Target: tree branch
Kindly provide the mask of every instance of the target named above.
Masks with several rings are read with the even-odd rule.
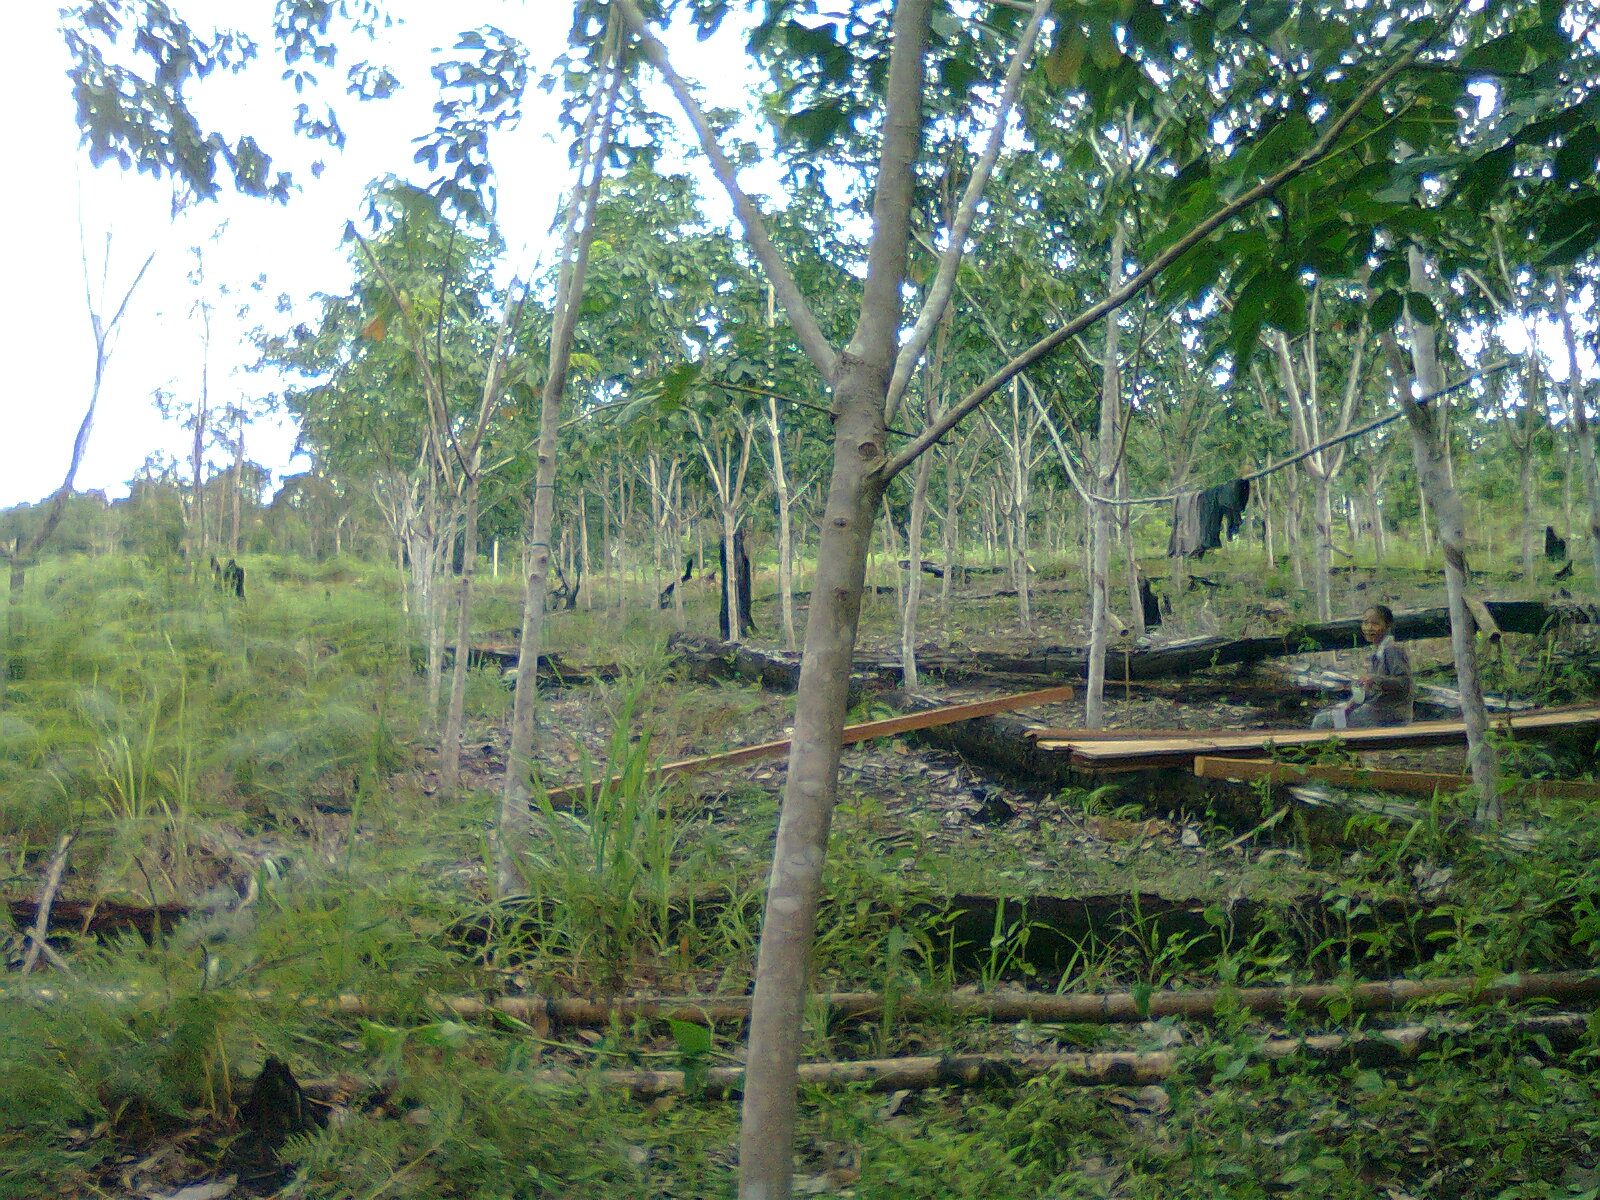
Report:
[[[633,0],[615,0],[615,7],[637,38],[648,61],[661,73],[692,125],[717,177],[732,202],[750,246],[763,267],[805,353],[827,381],[832,382],[838,365],[838,355],[822,330],[767,230],[758,207],[739,185],[734,166],[723,151],[706,116],[683,77],[673,68],[664,46],[649,29]]]
[[[1015,375],[1145,290],[1164,270],[1238,214],[1272,194],[1332,153],[1336,142],[1372,98],[1390,81],[1412,64],[1429,42],[1421,42],[1374,77],[1326,131],[1291,163],[1206,217],[1129,279],[1122,286],[1005,364],[890,460],[883,469],[884,479],[893,479]]]
[[[1002,148],[1007,119],[1020,87],[1022,76],[1044,20],[1051,7],[1051,0],[1037,0],[1013,55],[996,108],[993,125],[986,146],[969,179],[954,221],[950,228],[948,244],[940,258],[936,276],[920,315],[898,354],[885,405],[885,421],[892,421],[915,369],[949,303],[976,212]]]

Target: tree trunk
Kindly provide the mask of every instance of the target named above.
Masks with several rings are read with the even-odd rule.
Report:
[[[922,592],[921,556],[928,486],[932,471],[934,456],[930,453],[919,459],[915,467],[906,547],[908,568],[901,627],[901,664],[903,688],[914,691],[918,685],[915,645],[917,622]]]
[[[793,591],[793,549],[791,499],[785,467],[780,425],[776,400],[769,397],[767,413],[775,503],[778,526],[778,582],[781,618],[786,649],[792,652],[798,647],[794,614]]]
[[[587,514],[587,492],[581,488],[578,493],[577,517],[579,524],[579,535],[577,551],[582,575],[586,578],[590,577],[593,571],[590,537],[590,530]],[[584,611],[592,610],[594,589],[591,587],[584,590],[581,601]]]
[[[1315,602],[1318,621],[1332,620],[1331,567],[1332,526],[1333,522],[1331,484],[1326,475],[1313,473],[1311,477],[1314,501],[1315,555]]]
[[[1109,633],[1109,565],[1113,510],[1105,502],[1093,501],[1092,562],[1090,578],[1091,608],[1088,674],[1085,711],[1085,726],[1092,729],[1103,728],[1105,663]],[[1102,369],[1101,404],[1098,439],[1098,465],[1095,491],[1102,496],[1114,495],[1116,487],[1120,382],[1117,340],[1118,325],[1114,315],[1106,321]],[[1109,290],[1113,291],[1122,283],[1125,230],[1119,220],[1113,234],[1108,271]]]
[[[836,412],[832,471],[823,522],[796,705],[794,733],[764,915],[752,1010],[740,1149],[741,1200],[786,1200],[792,1193],[792,1159],[797,1108],[798,1061],[810,955],[832,812],[836,800],[841,740],[873,515],[886,485],[880,473],[886,463],[884,415],[893,368],[908,248],[914,162],[921,135],[921,107],[930,19],[930,0],[899,0],[893,14],[893,45],[886,89],[885,129],[873,206],[874,229],[857,331],[839,361],[833,391]]]
[[[1130,611],[1130,636],[1135,640],[1144,638],[1148,631],[1145,624],[1143,599],[1140,590],[1141,577],[1135,540],[1131,507],[1122,507],[1117,514],[1118,536],[1124,552]],[[1117,495],[1119,499],[1127,499],[1129,490],[1125,456],[1119,465]],[[1131,410],[1127,419],[1131,421]]]
[[[458,796],[460,763],[463,735],[465,694],[469,667],[471,632],[472,595],[477,553],[480,486],[477,474],[478,464],[474,463],[466,480],[466,494],[464,499],[463,550],[461,567],[457,580],[455,645],[450,694],[441,747],[440,791],[447,800]]]
[[[1572,323],[1565,280],[1558,276],[1556,293],[1569,369],[1567,383],[1575,435],[1574,449],[1579,469],[1583,478],[1588,505],[1588,542],[1594,575],[1593,586],[1596,596],[1600,598],[1600,462],[1597,458],[1595,422],[1589,419],[1587,390],[1578,365],[1576,339]]]
[[[603,97],[597,92],[582,139],[578,176],[568,208],[550,339],[547,374],[542,390],[528,559],[519,647],[519,668],[515,690],[508,751],[495,840],[495,894],[502,899],[517,890],[520,878],[517,859],[532,830],[530,779],[539,655],[543,649],[544,616],[548,583],[561,404],[595,225],[593,218],[609,142],[621,72],[614,56],[621,26],[613,25],[607,34],[612,56],[610,76]]]
[[[958,551],[959,513],[961,490],[958,485],[959,469],[958,457],[953,448],[947,448],[945,460],[945,512],[941,527],[941,551],[944,573],[940,581],[940,623],[947,640],[950,628],[950,600],[956,568],[956,558]]]
[[[1432,413],[1416,403],[1411,394],[1412,373],[1407,371],[1393,332],[1385,332],[1382,343],[1394,377],[1397,399],[1408,419],[1419,480],[1438,521],[1451,623],[1451,640],[1468,746],[1468,762],[1477,792],[1477,820],[1498,821],[1502,815],[1497,754],[1491,740],[1488,714],[1484,703],[1474,641],[1477,626],[1467,604],[1467,541],[1462,507],[1447,470],[1448,451]],[[1433,327],[1415,317],[1408,308],[1406,315],[1416,385],[1424,397],[1441,391]],[[1421,253],[1413,247],[1409,252],[1411,291],[1425,295],[1432,294]]]
[[[1263,476],[1257,485],[1261,492],[1261,511],[1263,523],[1263,548],[1266,570],[1273,571],[1276,567],[1276,554],[1274,542],[1273,492],[1270,482],[1271,476]]]

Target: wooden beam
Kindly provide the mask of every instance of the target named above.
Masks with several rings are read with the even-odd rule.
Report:
[[[1222,758],[1201,755],[1194,759],[1194,774],[1202,778],[1252,781],[1265,780],[1273,783],[1318,781],[1342,787],[1357,787],[1402,794],[1430,795],[1438,791],[1454,793],[1472,785],[1470,776],[1459,774],[1283,763],[1271,760]],[[1600,783],[1531,780],[1527,781],[1508,781],[1507,791],[1509,795],[1539,799],[1567,799],[1585,801],[1600,801]]]
[[[882,720],[845,726],[841,741],[846,745],[1029,707],[1063,702],[1073,698],[1075,690],[1070,684],[1026,693],[944,707]],[[692,772],[731,766],[778,756],[790,750],[791,739],[782,739],[718,754],[668,763],[647,773],[647,779],[654,781]],[[548,797],[552,804],[568,803],[588,794],[594,784],[579,784],[548,791]],[[609,782],[613,785],[622,781],[619,775]]]
[[[1255,756],[1268,747],[1308,746],[1334,742],[1353,751],[1392,749],[1465,742],[1465,730],[1462,721],[1431,721],[1400,726],[1338,731],[1301,728],[1248,731],[1196,730],[1181,736],[1160,735],[1148,736],[1129,729],[1121,740],[1092,740],[1073,730],[1044,730],[1034,734],[1038,749],[1070,753],[1073,765],[1092,770],[1135,770],[1165,766],[1188,766],[1196,756]],[[1497,732],[1533,737],[1600,724],[1600,708],[1589,706],[1567,706],[1494,717],[1493,725]]]

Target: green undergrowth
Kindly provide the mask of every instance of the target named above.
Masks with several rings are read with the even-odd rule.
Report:
[[[74,862],[83,875],[86,853],[98,853],[96,889],[103,894],[125,891],[144,899],[181,897],[199,882],[186,874],[208,820],[261,825],[295,818],[311,796],[345,804],[358,795],[376,796],[402,758],[401,739],[417,724],[419,688],[407,662],[405,630],[380,587],[352,580],[348,564],[296,571],[247,558],[249,598],[241,602],[175,568],[126,557],[55,562],[32,572],[14,619],[12,673],[0,722],[0,786],[9,801],[0,813],[0,836],[13,855],[12,867],[67,828],[89,833]]]
[[[596,1031],[540,1028],[509,1016],[467,1021],[439,1006],[441,996],[628,991],[745,993],[750,984],[777,805],[773,787],[734,783],[712,797],[648,776],[668,744],[706,752],[748,742],[746,722],[783,724],[782,702],[741,687],[693,689],[664,680],[654,613],[608,633],[606,613],[563,615],[559,646],[572,662],[619,662],[628,676],[575,698],[611,735],[602,747],[578,740],[580,778],[619,781],[573,803],[536,788],[537,836],[520,864],[525,892],[511,903],[486,900],[496,795],[441,800],[418,783],[421,713],[413,631],[395,611],[392,578],[362,564],[247,559],[252,594],[243,605],[143,560],[75,560],[33,572],[19,614],[15,671],[0,718],[0,843],[12,895],[31,891],[60,832],[77,830],[67,896],[191,900],[223,881],[229,896],[152,935],[60,932],[53,943],[74,971],[0,975],[0,1197],[165,1194],[210,1175],[240,1174],[241,1104],[268,1057],[283,1060],[322,1102],[281,1148],[282,1171],[243,1190],[335,1200],[453,1197],[721,1197],[733,1190],[738,1107],[692,1094],[640,1104],[602,1085],[593,1067],[700,1069],[739,1061],[741,1029],[619,1021]],[[1354,818],[1339,848],[1283,825],[1276,859],[1196,857],[1189,888],[1183,847],[1129,852],[1118,873],[1095,874],[1064,835],[1013,848],[988,834],[941,842],[937,812],[888,806],[868,783],[848,788],[836,818],[813,960],[815,989],[882,992],[888,1015],[856,1022],[810,1004],[804,1052],[816,1059],[1111,1048],[1170,1049],[1175,1073],[1162,1089],[1072,1087],[1055,1077],[918,1093],[808,1092],[802,1108],[799,1168],[803,1192],[945,1199],[1480,1196],[1488,1200],[1578,1200],[1599,1186],[1594,1030],[1574,1049],[1553,1049],[1490,1009],[1414,1062],[1388,1068],[1263,1062],[1254,1053],[1268,1030],[1224,1006],[1215,1024],[1128,1027],[986,1024],[936,1012],[910,1020],[896,1006],[908,994],[1019,986],[1062,991],[1272,985],[1400,972],[1433,977],[1592,965],[1600,948],[1600,828],[1581,804],[1539,805],[1540,839],[1515,845],[1475,835],[1442,800],[1413,823]],[[1163,880],[1198,903],[1179,925],[1133,901],[1096,935],[1063,942],[1027,902],[1049,892],[1155,891]],[[473,676],[471,714],[484,730],[504,714],[505,686],[485,671]],[[1136,822],[1114,795],[1060,797],[1082,820]],[[961,890],[1007,897],[984,922],[953,913],[949,898]],[[1291,1015],[1290,1029],[1323,1030],[1339,1022]],[[0,935],[14,962],[24,943],[13,929]]]

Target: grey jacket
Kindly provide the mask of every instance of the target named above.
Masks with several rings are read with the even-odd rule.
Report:
[[[1409,724],[1413,719],[1415,690],[1408,655],[1391,635],[1387,635],[1375,646],[1371,648],[1364,674],[1375,678],[1375,684],[1365,688],[1358,686],[1348,711],[1349,725],[1370,727]]]

